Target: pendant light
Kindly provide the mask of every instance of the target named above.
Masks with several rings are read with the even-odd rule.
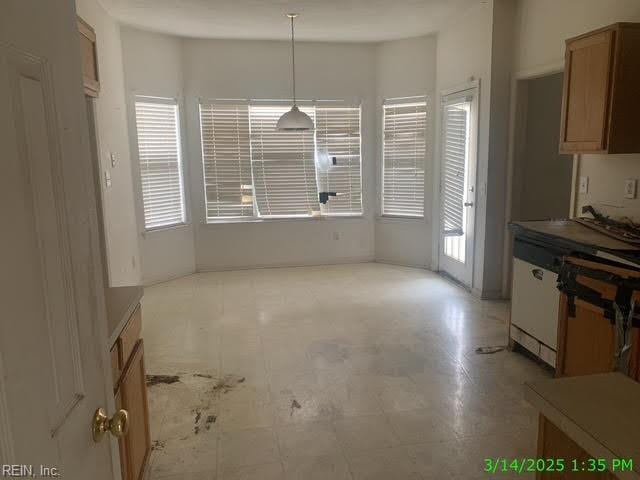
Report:
[[[294,21],[294,19],[299,15],[295,13],[290,13],[286,15],[291,20],[291,42],[292,66],[293,104],[291,110],[290,110],[281,116],[277,123],[277,129],[283,131],[303,131],[312,130],[314,126],[312,119],[306,114],[304,112],[300,111],[296,103],[295,59]]]

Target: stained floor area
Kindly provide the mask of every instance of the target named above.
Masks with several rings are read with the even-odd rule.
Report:
[[[483,473],[484,457],[529,457],[535,453],[537,414],[522,399],[522,383],[551,376],[543,367],[519,354],[506,351],[482,356],[473,352],[477,346],[506,345],[507,303],[481,301],[429,271],[370,263],[351,265],[257,270],[197,274],[146,289],[143,308],[146,369],[151,378],[149,396],[153,446],[148,477],[153,480],[277,480],[470,479],[491,477]]]

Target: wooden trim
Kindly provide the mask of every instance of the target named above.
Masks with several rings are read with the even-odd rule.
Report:
[[[631,268],[619,267],[599,262],[570,256],[565,259],[566,262],[571,264],[588,268],[607,272],[626,278],[640,278],[640,271],[629,269]]]

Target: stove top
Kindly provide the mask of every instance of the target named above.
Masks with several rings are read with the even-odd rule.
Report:
[[[640,247],[640,227],[637,226],[630,223],[619,222],[608,218],[602,218],[596,219],[583,217],[581,218],[575,218],[574,221],[600,232],[608,236],[627,243],[638,246]]]

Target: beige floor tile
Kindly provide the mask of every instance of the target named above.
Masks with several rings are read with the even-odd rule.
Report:
[[[360,452],[371,450],[391,447],[399,445],[400,441],[396,435],[387,417],[383,415],[373,415],[371,416],[353,417],[344,419],[335,423],[334,426],[336,434],[341,445],[348,456],[352,456]]]
[[[330,423],[322,423],[310,422],[299,424],[289,425],[278,428],[277,432],[281,454],[284,460],[298,459],[305,457],[316,457],[337,454],[341,454],[341,449],[335,431]]]
[[[351,476],[348,465],[342,453],[335,453],[330,455],[292,458],[284,460],[286,476],[286,480],[351,480]]]
[[[417,478],[483,478],[476,461],[484,455],[527,453],[535,442],[536,414],[522,399],[522,383],[550,376],[548,371],[526,357],[507,350],[494,355],[475,355],[478,346],[507,344],[508,303],[482,301],[426,270],[375,264],[359,264],[196,274],[145,289],[143,305],[146,368],[148,374],[179,374],[181,382],[148,388],[153,438],[159,442],[152,455],[150,474],[167,477],[181,475],[186,480],[207,480],[215,470],[219,478],[272,479],[283,478],[283,465],[289,478],[343,478],[345,454],[354,478],[388,479]],[[216,381],[227,376],[245,379],[231,388],[215,389]],[[206,417],[217,418],[206,429]]]
[[[160,448],[152,451],[151,478],[160,478],[163,476],[192,474],[197,473],[210,472],[215,470],[217,466],[217,457],[216,436],[210,434],[206,435],[192,435],[185,438],[173,439],[168,440],[162,443]]]
[[[222,473],[218,480],[284,480],[285,478],[284,472],[281,463],[277,462],[278,463],[261,464],[259,465],[245,466],[231,472],[223,474]]]
[[[354,480],[422,480],[417,468],[405,447],[396,447],[394,448],[368,451],[363,453],[348,460],[351,472]],[[446,477],[432,477],[435,478],[448,478]]]
[[[390,413],[388,417],[394,429],[402,444],[416,444],[440,441],[455,440],[457,436],[451,420],[445,411],[429,409]]]
[[[220,433],[218,440],[219,466],[219,474],[223,477],[234,472],[244,467],[256,466],[264,464],[280,463],[281,461],[277,439],[276,435],[273,429],[265,428],[244,430]]]

